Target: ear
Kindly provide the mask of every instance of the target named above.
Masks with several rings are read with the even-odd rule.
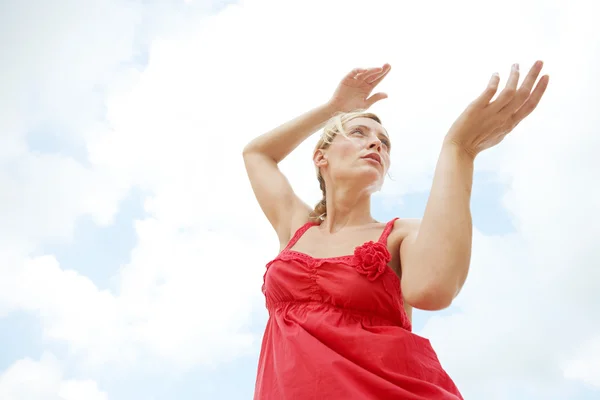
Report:
[[[327,165],[328,163],[326,152],[322,149],[318,149],[314,154],[313,157],[313,161],[316,167],[319,168]]]

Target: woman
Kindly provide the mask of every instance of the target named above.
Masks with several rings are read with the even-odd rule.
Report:
[[[499,76],[494,74],[484,92],[472,102],[453,124],[443,142],[429,198],[422,221],[395,219],[381,224],[371,217],[370,195],[381,186],[390,164],[391,141],[379,118],[365,111],[376,102],[387,97],[384,93],[370,94],[392,68],[387,64],[381,68],[357,69],[345,76],[328,102],[251,141],[244,150],[245,165],[258,202],[279,237],[281,252],[267,266],[263,289],[270,316],[263,339],[254,399],[429,399],[463,399],[458,389],[443,369],[429,341],[411,332],[411,311],[413,307],[425,310],[438,310],[448,307],[459,292],[467,276],[470,262],[472,226],[469,206],[475,156],[482,151],[499,143],[513,128],[536,108],[548,84],[548,76],[543,76],[533,90],[543,62],[537,61],[519,88],[519,65],[513,66],[505,88],[492,100],[498,89]],[[312,209],[297,197],[278,165],[295,147],[324,125],[324,130],[312,157],[324,198]]]

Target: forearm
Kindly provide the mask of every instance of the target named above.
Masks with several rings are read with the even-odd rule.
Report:
[[[303,114],[252,140],[244,149],[244,153],[251,152],[259,152],[266,155],[278,163],[288,155],[306,139],[321,128],[337,111],[335,107],[327,103],[325,103]]]
[[[473,181],[474,159],[458,146],[450,143],[444,143],[437,164],[430,194],[419,230],[414,242],[413,261],[419,264],[413,269],[425,284],[452,297],[456,296],[464,283],[468,273],[471,255],[472,235],[472,219],[470,209],[470,203]]]

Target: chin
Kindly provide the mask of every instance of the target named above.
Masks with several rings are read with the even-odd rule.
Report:
[[[364,187],[369,188],[378,188],[375,190],[379,190],[383,184],[384,180],[384,175],[383,177],[382,172],[371,169],[371,171],[366,171],[358,176],[356,177],[357,183]]]

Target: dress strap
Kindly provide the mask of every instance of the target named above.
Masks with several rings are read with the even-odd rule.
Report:
[[[297,230],[288,243],[284,250],[288,250],[296,244],[296,243],[300,238],[307,230],[313,226],[318,225],[318,223],[312,222],[309,221],[303,225]]]
[[[387,243],[387,239],[389,235],[393,229],[395,221],[400,218],[396,217],[388,222],[385,227],[379,239],[379,242],[385,244]]]

